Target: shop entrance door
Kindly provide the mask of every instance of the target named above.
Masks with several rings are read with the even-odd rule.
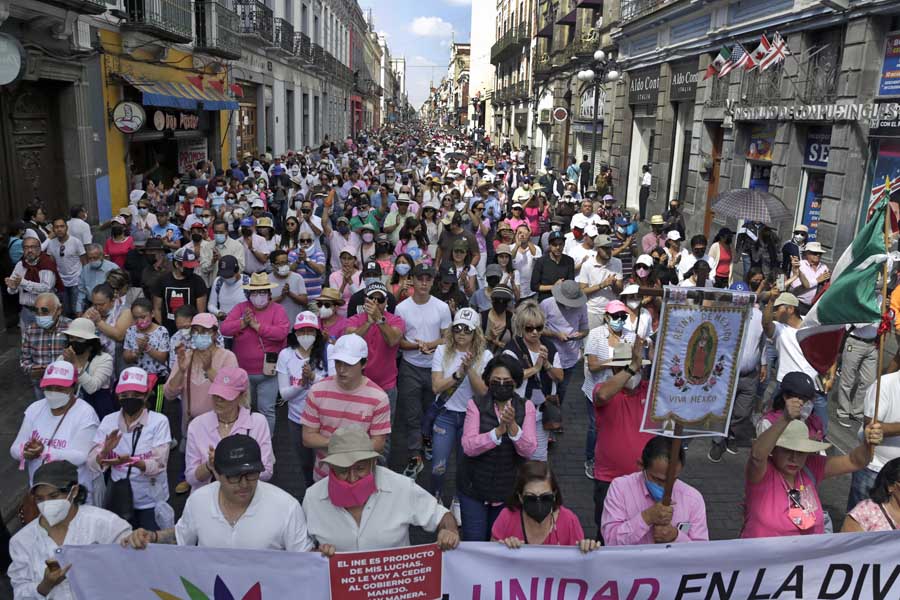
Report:
[[[719,193],[719,178],[724,130],[720,124],[715,124],[710,127],[712,169],[709,175],[704,223],[704,235],[709,236],[713,217],[713,213],[711,209],[712,202]]]
[[[59,94],[61,86],[44,81],[20,83],[0,92],[0,196],[3,200],[0,207],[0,223],[10,223],[21,218],[25,207],[35,202],[42,204],[49,215],[67,214],[68,207],[64,171],[63,151],[61,142],[59,116]]]
[[[239,112],[239,125],[238,129],[240,138],[240,156],[248,152],[255,156],[257,153],[257,110],[256,105],[250,104],[241,104]]]

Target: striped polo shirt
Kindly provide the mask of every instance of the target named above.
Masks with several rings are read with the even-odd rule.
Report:
[[[370,436],[391,435],[391,418],[389,401],[385,392],[367,377],[363,376],[361,385],[357,389],[350,391],[340,388],[334,377],[330,376],[312,386],[308,394],[305,408],[301,416],[301,425],[320,429],[319,433],[328,439],[340,426],[357,427],[366,430]],[[314,469],[314,479],[319,480],[328,475],[328,466],[320,461],[328,454],[324,449],[318,449],[316,453],[316,463]]]

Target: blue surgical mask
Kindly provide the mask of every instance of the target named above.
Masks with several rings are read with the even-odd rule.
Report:
[[[608,323],[613,332],[617,333],[621,333],[624,328],[625,323],[625,319],[619,320],[615,320],[611,319]]]
[[[217,186],[215,189],[218,194],[222,194],[224,192],[224,188],[221,186]]]
[[[201,207],[195,207],[194,210],[194,214],[197,216],[201,216],[203,211],[203,208]]]
[[[194,349],[202,351],[208,349],[212,344],[212,335],[208,334],[194,333],[192,336],[192,341]]]
[[[364,280],[365,287],[375,282],[378,282],[382,280],[378,277],[366,277]]]
[[[43,329],[49,329],[54,323],[54,317],[51,315],[39,315],[35,317],[35,321],[38,326]]]
[[[142,207],[138,209],[138,211],[141,216],[145,216],[149,214],[149,209],[147,208],[142,208]]]
[[[404,263],[400,263],[395,266],[395,270],[399,275],[404,276],[409,273],[411,269],[410,265]]]
[[[91,268],[97,270],[101,269],[103,264],[103,260],[98,260],[94,261],[91,261],[89,264]]]
[[[226,202],[229,206],[233,206],[235,203],[235,199],[231,197],[227,197],[229,198],[226,198]]]
[[[652,499],[656,502],[661,502],[663,498],[664,492],[664,487],[661,485],[649,480],[645,478],[645,484],[648,491]]]
[[[223,234],[218,233],[214,234],[215,243],[218,245],[224,245],[226,240],[226,234]]]

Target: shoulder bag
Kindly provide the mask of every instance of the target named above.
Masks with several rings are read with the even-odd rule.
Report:
[[[105,508],[127,521],[131,522],[134,517],[134,504],[133,491],[130,482],[130,474],[134,465],[129,465],[125,478],[116,481],[112,481],[107,491],[106,496]],[[132,435],[132,442],[131,459],[136,451],[137,444],[142,432],[143,426],[138,426],[134,431]]]

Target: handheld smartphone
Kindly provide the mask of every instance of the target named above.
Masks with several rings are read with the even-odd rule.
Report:
[[[779,274],[776,281],[776,285],[779,292],[784,292],[785,290],[785,276],[782,272],[782,274]]]

